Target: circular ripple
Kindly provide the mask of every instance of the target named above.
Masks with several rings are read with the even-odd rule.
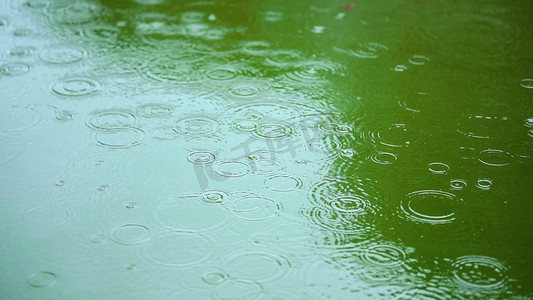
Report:
[[[451,180],[450,181],[450,185],[452,190],[461,190],[467,187],[467,183],[465,180],[461,179],[453,179]]]
[[[522,79],[520,83],[521,86],[528,89],[533,89],[533,79]]]
[[[256,122],[247,120],[241,120],[233,122],[232,127],[236,130],[242,132],[253,132],[258,126],[258,124]]]
[[[493,181],[492,183],[492,179],[486,178],[479,178],[477,181],[476,187],[477,187],[483,190],[488,190],[491,188]]]
[[[150,239],[151,233],[150,229],[145,226],[137,224],[125,224],[114,228],[111,232],[110,239],[114,242],[121,245],[137,245],[143,243],[149,239]]]
[[[193,84],[201,82],[202,78],[201,74],[197,72],[197,70],[183,63],[182,61],[161,57],[162,58],[157,58],[146,63],[139,68],[140,75],[147,79],[158,82],[171,84],[175,83],[186,84]]]
[[[189,151],[194,152],[211,152],[215,153],[223,149],[226,145],[226,141],[220,137],[216,136],[202,136],[198,137],[194,136],[185,141],[184,148]]]
[[[56,275],[51,272],[43,271],[41,272],[37,272],[32,274],[27,278],[27,282],[30,286],[38,288],[41,288],[50,286],[54,284],[56,280]]]
[[[286,138],[291,136],[295,130],[291,126],[287,124],[275,122],[268,123],[260,123],[257,127],[253,132],[254,135],[258,137],[270,140],[274,140]]]
[[[394,244],[376,244],[378,245],[373,245],[367,248],[362,255],[362,259],[366,264],[383,267],[392,267],[400,265],[404,263],[408,254],[406,250],[399,246]]]
[[[440,224],[450,223],[454,221],[456,217],[456,213],[458,209],[462,204],[462,200],[457,198],[454,194],[436,190],[423,190],[410,193],[400,202],[400,209],[404,217],[417,223]]]
[[[330,62],[324,61],[308,61],[294,66],[290,72],[286,74],[286,77],[291,80],[300,83],[311,83],[313,84],[325,80],[333,75],[337,75],[341,73],[341,68],[335,64]]]
[[[260,175],[271,175],[281,171],[285,169],[285,165],[281,159],[277,156],[275,152],[265,150],[261,150],[253,153],[247,156],[250,166],[252,173]]]
[[[86,125],[90,128],[97,130],[117,130],[132,127],[136,124],[137,118],[133,111],[125,109],[108,109],[102,110],[95,111],[91,113],[86,121]]]
[[[97,20],[100,15],[100,10],[96,5],[81,2],[77,2],[61,7],[54,7],[48,10],[48,14],[51,22],[55,24],[62,25],[81,25],[93,22],[93,21]]]
[[[376,163],[378,164],[385,165],[389,165],[393,163],[398,159],[396,155],[392,153],[386,152],[379,152],[371,156],[371,160]]]
[[[225,202],[232,197],[231,196],[231,195],[223,191],[213,190],[209,190],[202,192],[200,195],[200,200],[202,203],[211,204],[221,204]]]
[[[435,174],[440,175],[446,174],[449,170],[450,169],[448,165],[443,163],[437,162],[433,162],[428,165],[428,167],[431,173]]]
[[[192,152],[187,158],[188,161],[194,164],[209,164],[214,162],[216,158],[215,154],[214,154],[210,152]]]
[[[222,161],[216,163],[213,168],[216,173],[222,176],[227,177],[240,177],[245,175],[250,172],[250,168],[248,164],[244,162],[238,161]]]
[[[408,147],[410,144],[410,133],[407,128],[406,124],[393,124],[387,128],[381,128],[372,133],[372,138],[374,141],[386,146],[393,147]]]
[[[302,188],[303,184],[302,180],[296,176],[284,175],[279,175],[275,176],[272,176],[266,179],[264,183],[267,188],[274,191],[281,192],[289,192],[296,189]]]
[[[141,116],[147,118],[157,118],[166,117],[172,114],[173,112],[173,107],[170,105],[159,103],[147,103],[145,104],[140,105],[136,108],[136,112]]]
[[[277,50],[269,52],[269,54],[265,59],[265,63],[268,65],[280,67],[285,67],[294,65],[301,61],[301,54],[295,51],[289,50]]]
[[[317,225],[329,231],[331,231],[346,234],[360,234],[371,233],[374,229],[372,224],[374,220],[367,220],[366,218],[362,218],[359,213],[351,214],[353,213],[343,213],[332,208],[318,207],[313,207],[309,209],[303,209],[299,212]]]
[[[23,63],[19,63],[13,62],[11,63],[7,63],[0,65],[0,75],[15,76],[22,75],[26,73],[31,69],[30,65]]]
[[[365,211],[371,213],[376,212],[378,208],[377,204],[380,199],[379,193],[375,190],[373,182],[357,178],[341,179],[331,178],[315,183],[310,189],[308,197],[309,197],[311,202],[317,206],[329,209],[333,209],[333,203],[339,203],[340,199],[346,199],[347,202],[354,200],[359,203],[364,203]]]
[[[255,103],[251,104],[240,105],[234,108],[231,115],[233,115],[239,120],[247,120],[256,122],[265,118],[282,121],[285,122],[289,120],[297,118],[302,115],[302,112],[297,108],[293,106],[275,103]]]
[[[40,207],[36,207],[29,210],[22,217],[24,222],[29,226],[36,229],[56,227],[61,225],[65,223],[70,219],[72,215],[70,211],[58,207],[48,206],[42,206]]]
[[[417,113],[423,111],[429,110],[433,110],[441,104],[441,100],[437,97],[430,94],[426,92],[416,92],[418,93],[411,94],[398,98],[398,104],[406,110]]]
[[[143,254],[148,260],[164,266],[180,268],[198,265],[210,257],[215,249],[213,239],[206,235],[201,233],[195,232],[168,231],[153,237],[150,243],[146,244]]]
[[[207,135],[215,133],[220,130],[220,125],[217,119],[209,116],[190,116],[177,121],[176,125],[174,126],[174,130],[178,133],[185,135]]]
[[[18,46],[11,49],[10,48],[9,54],[13,56],[24,58],[24,57],[28,57],[33,56],[36,51],[36,48],[32,46]]]
[[[352,55],[357,57],[366,59],[371,58],[377,58],[384,54],[384,53],[388,51],[388,47],[384,45],[377,43],[373,42],[369,42],[367,43],[363,43],[359,44],[356,48],[352,49],[350,52]]]
[[[236,217],[250,221],[262,221],[277,216],[284,207],[279,203],[277,203],[273,200],[254,193],[238,193],[232,197],[231,201],[227,202],[227,207]]]
[[[411,64],[419,66],[424,65],[430,61],[431,60],[427,57],[422,55],[414,55],[408,60]]]
[[[175,131],[173,126],[161,126],[153,129],[151,131],[152,136],[156,139],[161,140],[159,141],[173,140],[177,139],[182,136]]]
[[[89,56],[89,52],[85,49],[79,46],[64,44],[66,45],[55,45],[51,46],[43,51],[40,56],[40,59],[46,63],[53,64],[68,64],[75,63],[81,61],[85,59]]]
[[[319,124],[319,129],[327,133],[342,134],[347,134],[353,131],[353,127],[351,125],[338,123],[323,122]]]
[[[495,258],[484,256],[470,255],[472,256],[463,256],[456,259],[452,264],[454,279],[460,284],[470,288],[497,289],[504,287],[508,278],[506,274],[508,268]]]
[[[68,78],[60,81],[56,83],[52,86],[52,92],[59,96],[74,97],[78,97],[85,96],[97,93],[102,88],[101,83],[95,80],[88,78]]]
[[[225,259],[224,266],[224,270],[228,273],[231,278],[236,278],[242,280],[248,280],[262,284],[281,280],[283,278],[289,275],[292,266],[289,260],[283,256],[271,252],[261,251],[246,251],[242,252],[237,252],[230,255]]]
[[[248,98],[257,96],[263,93],[263,91],[267,90],[270,86],[266,83],[261,81],[249,81],[245,82],[240,82],[232,85],[228,90],[229,94],[241,98]]]
[[[222,82],[231,80],[237,77],[240,73],[238,69],[232,67],[226,66],[219,66],[221,67],[216,67],[207,71],[206,71],[205,75],[207,79],[215,81],[222,81]]]
[[[330,157],[337,155],[342,147],[342,144],[338,137],[334,135],[329,135],[320,138],[316,138],[309,141],[307,145],[310,150],[314,152],[320,153]],[[347,158],[345,155],[343,157]]]
[[[110,149],[123,149],[132,148],[141,145],[145,134],[141,129],[130,127],[131,128],[126,128],[110,130],[100,131],[93,133],[93,139],[96,145],[102,147]]]
[[[242,51],[247,54],[254,56],[264,56],[268,54],[271,46],[269,42],[263,41],[250,41],[243,44]]]
[[[479,161],[486,165],[491,166],[496,166],[496,167],[509,165],[513,157],[509,152],[506,152],[502,150],[492,149],[487,149],[482,151],[481,150],[479,157],[478,156]]]

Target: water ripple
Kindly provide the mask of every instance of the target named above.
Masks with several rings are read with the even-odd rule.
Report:
[[[459,284],[469,288],[474,288],[488,290],[499,290],[504,288],[508,279],[507,272],[508,268],[503,263],[496,259],[491,257],[478,255],[469,255],[456,258],[452,263],[453,277]]]
[[[89,128],[97,130],[118,130],[130,127],[134,127],[137,122],[137,117],[133,111],[127,109],[117,108],[109,109],[95,111],[91,112],[89,116],[86,121],[86,124]]]
[[[79,97],[91,95],[96,93],[100,91],[102,87],[101,83],[98,81],[90,78],[84,77],[72,77],[63,79],[56,83],[52,85],[51,89],[53,93],[60,96],[71,97]]]
[[[292,270],[292,266],[290,260],[283,256],[269,251],[243,250],[231,254],[224,259],[224,270],[233,278],[249,280],[262,284],[278,281],[288,276]]]
[[[461,205],[463,205],[463,201],[451,193],[435,190],[420,190],[408,194],[401,202],[400,207],[403,217],[408,219],[417,223],[439,224],[452,223],[456,218],[456,214],[460,209]]]

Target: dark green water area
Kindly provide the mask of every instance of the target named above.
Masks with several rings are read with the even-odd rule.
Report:
[[[0,0],[0,299],[262,299],[533,299],[533,2],[529,0],[444,1],[402,0],[345,2],[317,0],[288,1],[230,0],[214,1],[126,0]]]

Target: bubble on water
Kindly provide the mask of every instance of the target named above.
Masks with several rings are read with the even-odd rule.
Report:
[[[214,164],[213,168],[215,173],[221,176],[226,177],[240,177],[245,175],[249,173],[250,169],[249,165],[245,162],[241,161],[219,161]]]
[[[36,51],[36,48],[32,46],[18,46],[11,49],[10,48],[9,54],[12,56],[24,58],[25,57],[30,57],[34,55]]]
[[[57,206],[39,206],[31,209],[24,213],[22,217],[23,221],[29,226],[33,229],[38,230],[48,229],[59,226],[65,223],[70,219],[72,215],[71,211],[61,207]]]
[[[27,283],[31,286],[37,288],[42,288],[47,287],[53,285],[56,281],[56,276],[53,272],[45,271],[39,271],[41,272],[36,272],[27,277]]]
[[[225,202],[231,198],[230,194],[226,192],[217,190],[209,190],[202,192],[200,195],[200,201],[203,203],[210,204],[214,204],[216,205],[221,204]]]
[[[25,63],[17,62],[12,62],[8,63],[5,63],[0,65],[0,75],[13,76],[17,76],[22,75],[28,72],[31,68],[31,66]]]
[[[231,200],[226,203],[226,207],[232,212],[232,214],[238,218],[249,221],[261,221],[269,219],[279,215],[279,214],[283,208],[282,204],[271,199],[255,193],[247,192],[240,192],[234,194]]]
[[[285,67],[292,66],[298,63],[302,60],[302,55],[298,52],[294,50],[271,50],[265,60],[265,64],[276,67]]]
[[[377,58],[379,57],[388,51],[388,47],[382,44],[381,44],[374,42],[369,42],[365,43],[361,43],[356,47],[349,51],[350,54],[359,58],[367,59],[372,58]]]
[[[151,238],[151,232],[149,228],[143,225],[137,224],[125,224],[116,227],[112,229],[110,235],[110,239],[114,242],[121,245],[137,245],[145,242]]]
[[[371,160],[376,163],[378,164],[385,165],[389,165],[393,163],[398,159],[396,155],[396,154],[393,153],[380,151],[380,152],[377,153],[371,156]]]
[[[486,289],[495,290],[503,288],[505,286],[508,279],[507,272],[508,268],[503,263],[496,259],[491,257],[479,255],[469,255],[456,258],[452,263],[453,277],[459,284],[469,288]]]
[[[69,64],[78,62],[86,59],[89,55],[89,51],[84,48],[80,46],[68,44],[59,44],[57,45],[53,45],[44,50],[40,55],[40,58],[43,62],[51,64]]]
[[[210,135],[204,136],[193,136],[187,139],[184,144],[184,148],[189,151],[194,152],[208,152],[215,153],[225,148],[227,143],[227,141],[222,138],[218,136]]]
[[[274,191],[281,192],[289,192],[298,189],[302,188],[304,182],[298,177],[290,175],[276,175],[270,177],[266,179],[264,183],[267,188]]]
[[[49,19],[53,24],[60,25],[82,25],[90,23],[95,21],[100,17],[101,11],[99,7],[93,4],[86,3],[82,2],[75,2],[75,3],[64,5],[66,6],[53,6],[48,8],[48,13]]]
[[[318,82],[324,81],[330,78],[335,75],[340,75],[342,72],[342,68],[338,65],[332,62],[326,61],[307,61],[298,64],[292,68],[289,72],[285,74],[287,78],[295,82],[299,83],[310,84],[314,84]]]
[[[488,190],[491,188],[493,181],[492,183],[492,179],[488,178],[480,178],[477,180],[476,187],[477,187],[482,190]]]
[[[289,259],[279,254],[268,251],[244,250],[239,250],[227,256],[224,260],[223,266],[225,271],[228,273],[231,278],[236,278],[256,282],[260,284],[276,282],[288,276],[292,269],[292,265]]]
[[[450,186],[452,190],[462,190],[467,187],[467,182],[463,179],[454,179],[450,180]]]
[[[291,125],[279,122],[271,122],[267,123],[262,123],[258,124],[257,128],[252,132],[256,137],[263,138],[269,140],[277,140],[287,138],[293,134],[295,130]]]
[[[363,253],[361,258],[364,263],[371,266],[388,267],[393,267],[404,264],[408,255],[408,249],[392,243],[384,243],[382,244],[377,244],[367,247]]]
[[[248,41],[250,42],[245,42],[243,46],[242,47],[242,51],[247,54],[249,55],[256,56],[265,56],[269,54],[270,47],[271,47],[270,43],[269,43],[265,41]]]
[[[514,157],[508,152],[506,152],[502,150],[494,149],[487,149],[482,151],[481,151],[478,158],[480,162],[484,164],[489,166],[493,166],[497,167],[509,165]]]
[[[154,235],[153,239],[143,249],[143,258],[151,262],[164,266],[178,268],[184,268],[199,265],[214,255],[215,247],[214,239],[206,233],[170,230]]]
[[[51,89],[53,93],[60,96],[71,97],[79,97],[91,95],[96,93],[100,91],[102,87],[101,83],[93,79],[84,77],[73,77],[64,79],[52,85]]]
[[[422,55],[414,55],[408,60],[410,64],[419,66],[424,65],[430,61],[431,60],[427,57]]]
[[[433,162],[428,165],[429,171],[434,174],[438,175],[442,175],[447,173],[448,172],[450,168],[447,164],[439,162]]]
[[[196,116],[191,116],[183,118],[177,121],[173,129],[178,133],[184,135],[208,135],[213,134],[220,130],[220,125],[219,121],[215,118],[210,116],[204,115],[198,115]]]
[[[117,129],[94,132],[93,136],[93,140],[97,146],[98,146],[110,149],[123,149],[132,148],[141,145],[145,135],[144,131],[138,128],[130,127],[127,128]]]
[[[210,152],[192,152],[187,158],[188,161],[194,164],[208,164],[213,163],[216,159],[216,155]]]
[[[533,87],[533,79],[522,79],[520,83],[521,86],[528,89],[532,89]]]
[[[231,66],[218,66],[213,68],[212,68],[205,72],[205,76],[207,79],[219,82],[224,82],[229,81],[235,78],[240,75],[240,71],[236,68]]]
[[[118,130],[127,128],[134,127],[137,122],[137,117],[134,112],[128,109],[116,108],[111,109],[107,109],[94,111],[90,113],[86,121],[86,124],[89,128],[97,130]]]
[[[140,116],[147,118],[158,118],[170,116],[173,112],[174,111],[173,106],[167,104],[161,103],[147,103],[137,106],[136,111]]]
[[[437,190],[420,190],[408,194],[401,200],[400,209],[402,216],[408,220],[418,223],[425,223],[434,225],[450,223],[456,220],[456,214],[460,209],[463,204],[462,199],[457,198],[454,194]]]

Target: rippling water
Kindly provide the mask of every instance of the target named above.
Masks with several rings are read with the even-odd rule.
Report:
[[[532,6],[526,1],[474,1],[459,3],[393,0],[386,3],[302,1],[298,2],[133,0],[129,1],[79,1],[18,0],[0,2],[0,200],[1,248],[0,299],[527,299],[533,297],[532,220],[531,216],[533,135]]]

